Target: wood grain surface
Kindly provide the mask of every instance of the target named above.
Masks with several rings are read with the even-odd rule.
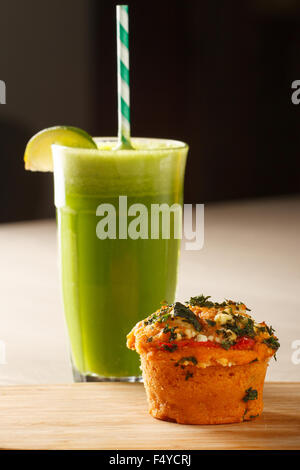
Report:
[[[156,420],[148,415],[145,393],[142,384],[107,383],[91,383],[85,384],[14,386],[4,386],[0,388],[0,449],[192,449],[300,449],[300,383],[266,383],[264,395],[265,408],[262,416],[250,422],[234,424],[206,426],[180,425]]]

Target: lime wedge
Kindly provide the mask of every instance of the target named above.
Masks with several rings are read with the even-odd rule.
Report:
[[[51,146],[53,144],[57,144],[65,146],[72,147],[96,149],[97,145],[89,134],[79,128],[67,126],[57,126],[45,129],[34,135],[29,141],[26,147],[24,158],[26,170],[47,172],[45,171],[53,171],[52,153]]]

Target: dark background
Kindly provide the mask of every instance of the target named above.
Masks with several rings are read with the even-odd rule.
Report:
[[[289,0],[254,0],[250,1],[210,0],[202,1],[130,2],[131,80],[131,108],[132,134],[136,136],[173,138],[189,142],[190,148],[186,175],[185,202],[203,202],[279,195],[299,192],[299,125],[300,107],[291,103],[291,82],[300,78],[300,2]],[[24,172],[22,159],[27,140],[40,129],[58,124],[67,124],[82,127],[93,135],[117,135],[116,84],[115,2],[96,0],[3,0],[1,4],[0,27],[0,79],[7,83],[7,105],[0,105],[0,147],[1,169],[0,193],[1,199],[0,222],[54,216],[52,174]]]

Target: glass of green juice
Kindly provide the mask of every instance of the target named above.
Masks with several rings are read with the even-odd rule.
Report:
[[[180,239],[174,237],[171,218],[171,230],[168,239],[163,236],[161,227],[155,237],[151,232],[151,211],[154,204],[183,205],[183,183],[188,146],[184,142],[162,139],[131,138],[135,150],[116,150],[117,138],[95,138],[98,149],[73,148],[59,145],[52,145],[56,207],[59,239],[60,267],[64,310],[69,339],[74,381],[139,381],[141,377],[137,355],[126,348],[126,335],[137,322],[155,310],[164,302],[173,303],[175,295],[180,247]],[[140,235],[133,238],[128,235],[127,226],[134,217],[128,215],[133,204],[142,204],[147,210],[147,223]],[[98,224],[103,218],[99,217],[99,205],[103,209],[101,214],[106,215],[104,203],[116,209],[111,213],[112,235],[99,237],[97,230]],[[126,208],[120,208],[120,198],[126,201]]]

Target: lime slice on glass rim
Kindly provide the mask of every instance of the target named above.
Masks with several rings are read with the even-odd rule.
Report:
[[[48,171],[53,171],[53,166],[51,145],[56,144],[71,147],[85,148],[92,149],[97,149],[97,145],[88,133],[76,127],[64,126],[55,126],[43,130],[34,135],[29,141],[26,147],[24,156],[25,168],[26,170],[47,172]]]

